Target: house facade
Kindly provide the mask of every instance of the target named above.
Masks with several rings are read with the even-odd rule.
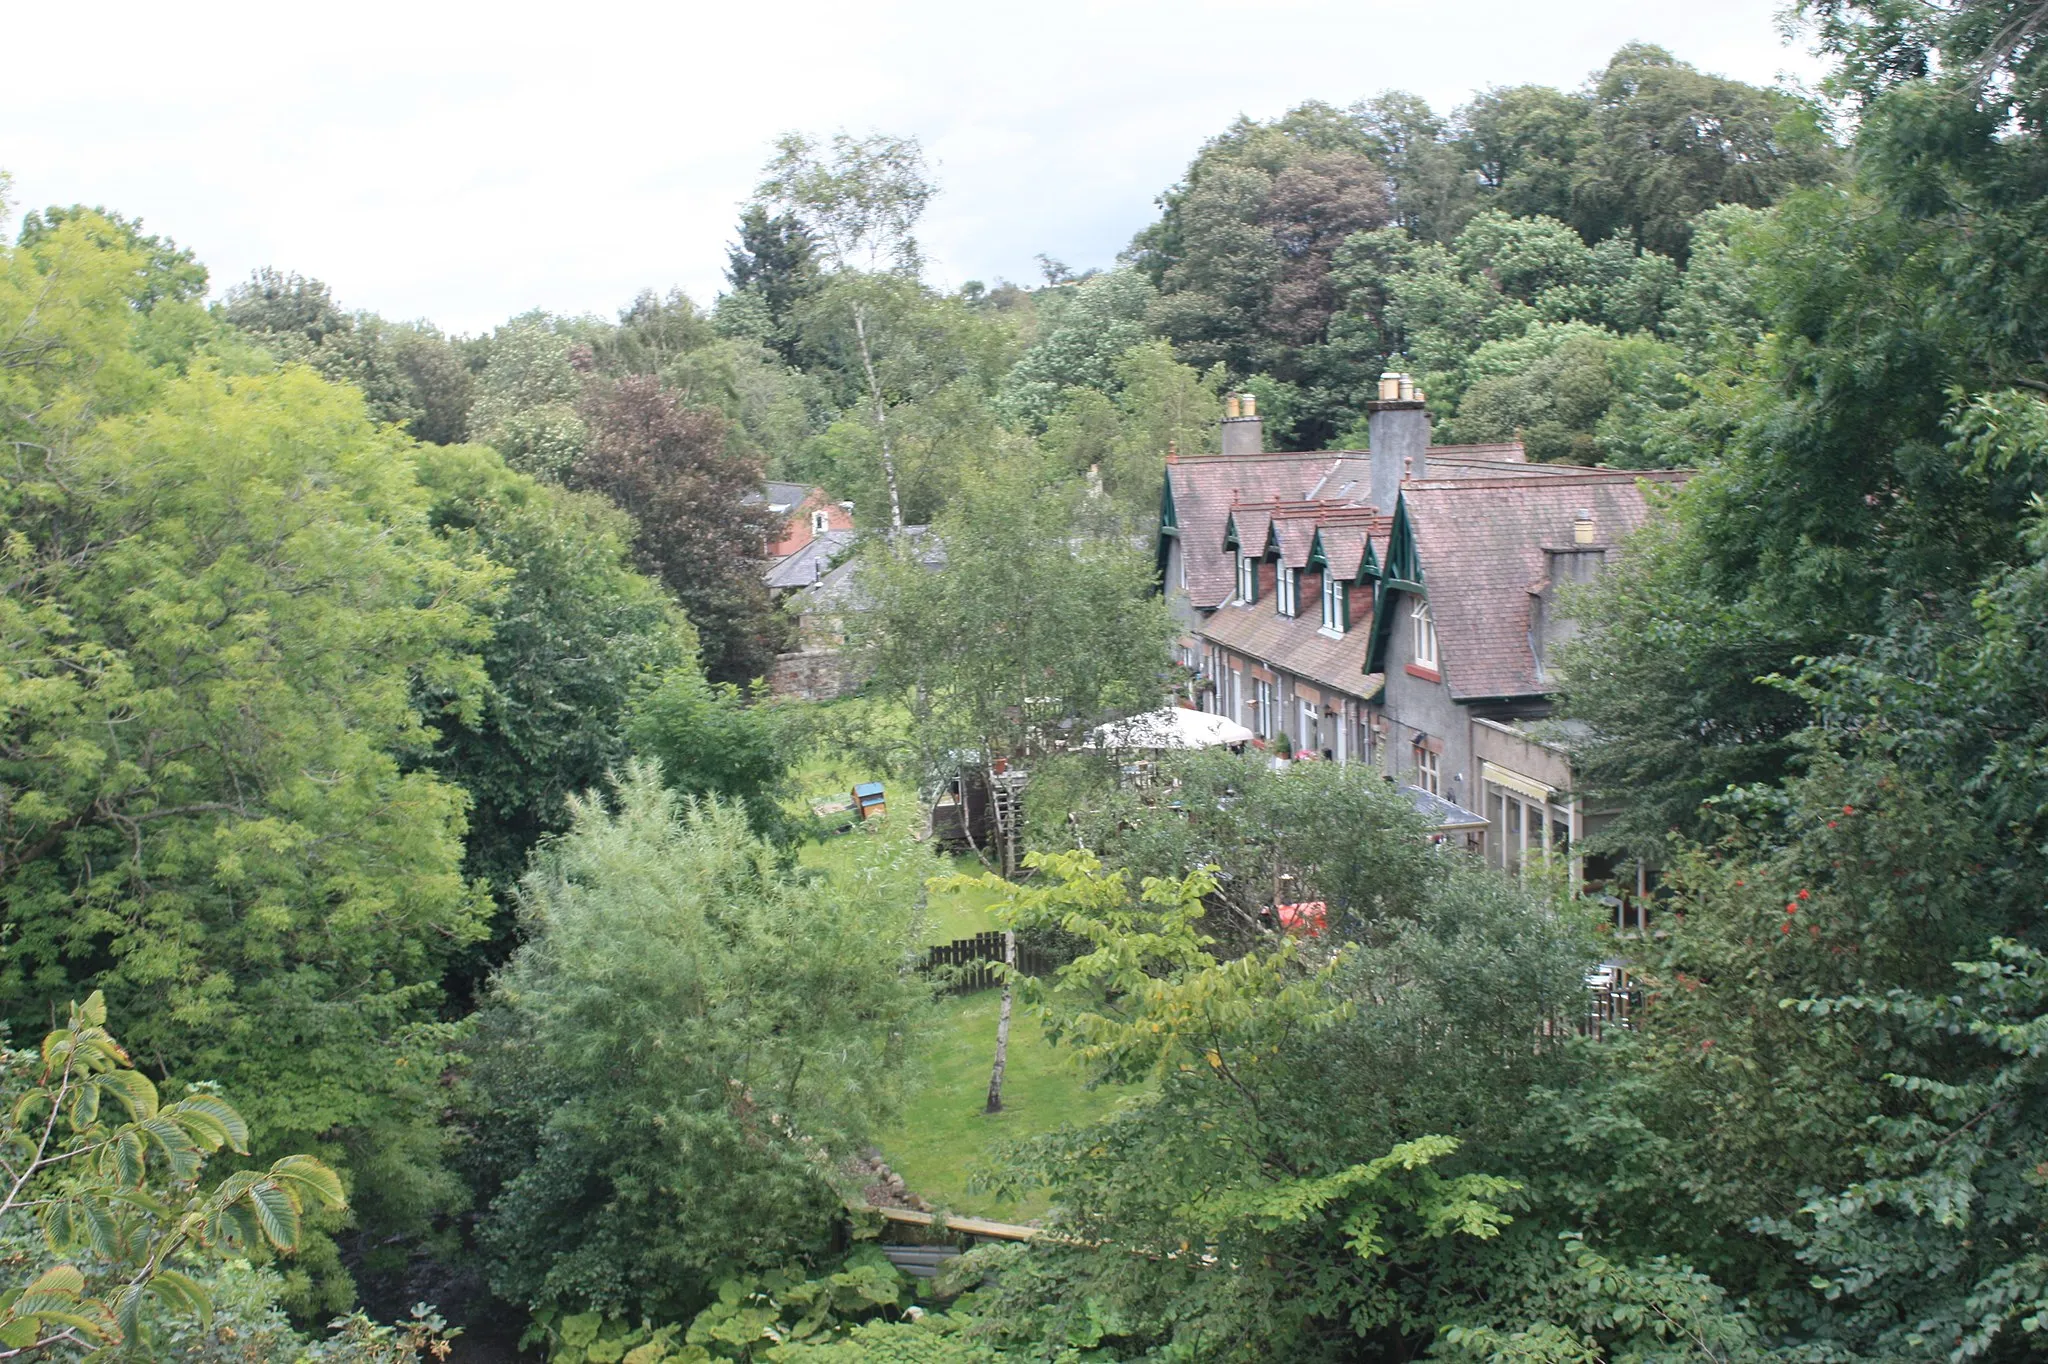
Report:
[[[1565,753],[1529,735],[1525,726],[1550,714],[1553,656],[1574,627],[1556,608],[1557,590],[1601,573],[1621,538],[1649,518],[1655,486],[1681,483],[1684,472],[1623,471],[1528,463],[1520,445],[1433,446],[1425,401],[1406,375],[1387,375],[1369,412],[1370,452],[1268,453],[1248,395],[1227,404],[1221,455],[1168,458],[1158,545],[1160,579],[1183,632],[1177,645],[1190,703],[1228,715],[1296,758],[1368,764],[1455,807],[1470,844],[1506,870],[1518,870],[1543,854],[1568,857],[1599,818],[1576,793]]]
[[[749,501],[759,496],[780,521],[780,528],[771,538],[766,554],[770,561],[778,561],[803,549],[814,540],[831,532],[851,533],[854,528],[852,503],[833,502],[823,488],[783,482],[768,482],[762,495],[751,495]]]

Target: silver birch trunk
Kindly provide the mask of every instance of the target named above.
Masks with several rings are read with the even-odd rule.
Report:
[[[1007,1054],[1013,1002],[1016,950],[1014,929],[1006,929],[1004,936],[1005,964],[1007,968],[1000,1007],[996,1046],[985,1113],[992,1114],[1002,1111],[1002,1091],[1007,1061]]]
[[[881,458],[890,502],[890,521],[893,540],[900,540],[903,527],[898,480],[886,421],[887,407],[873,362],[865,325],[865,305],[854,303],[853,314],[860,353],[869,390],[879,437]]]

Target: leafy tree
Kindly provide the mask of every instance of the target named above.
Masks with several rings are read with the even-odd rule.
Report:
[[[434,740],[418,685],[471,705],[482,679],[472,655],[499,571],[435,536],[406,439],[367,422],[359,399],[304,370],[230,377],[201,364],[180,378],[132,349],[146,330],[128,300],[141,256],[77,219],[5,259],[0,310],[17,345],[3,370],[8,432],[21,452],[2,493],[14,575],[0,605],[8,630],[5,865],[11,945],[0,979],[0,1006],[19,1026],[46,1019],[54,1001],[99,989],[135,1017],[134,1037],[159,1074],[210,1075],[244,1092],[257,1151],[311,1150],[362,1182],[358,1216],[391,1233],[458,1196],[439,1171],[430,1082],[436,1038],[414,1027],[431,1017],[444,964],[482,931],[485,906],[460,875],[463,794],[425,772],[405,770]],[[323,1262],[325,1300],[345,1303],[347,1282]]]
[[[695,669],[673,668],[636,700],[625,732],[634,752],[658,762],[670,788],[690,798],[716,797],[744,811],[753,833],[763,837],[786,836],[787,819],[779,801],[791,757],[776,710],[753,701],[735,685],[712,683]]]
[[[1570,1051],[1533,1043],[1545,1018],[1569,1008],[1588,950],[1577,930],[1482,871],[1459,867],[1409,919],[1366,946],[1333,955],[1290,939],[1230,961],[1213,958],[1196,927],[1214,883],[1206,872],[1147,880],[1141,892],[1082,852],[1034,857],[1044,884],[1012,893],[1034,916],[1053,916],[1090,945],[1043,994],[1049,1028],[1096,1077],[1150,1082],[1106,1122],[1054,1134],[1015,1153],[1020,1173],[998,1181],[1007,1188],[1042,1179],[1052,1186],[1051,1233],[1005,1263],[985,1309],[998,1336],[1101,1346],[1119,1358],[1176,1352],[1208,1359],[1406,1357],[1475,1303],[1500,1256],[1546,1257],[1544,1233],[1514,1230],[1525,1193],[1503,1173],[1523,1096],[1571,1073]],[[1404,829],[1364,840],[1382,849],[1411,837]]]
[[[620,310],[618,325],[599,333],[592,347],[596,370],[608,376],[664,376],[681,357],[715,343],[713,329],[694,303],[678,289],[672,289],[665,297],[644,289],[627,308]]]
[[[32,211],[24,216],[17,239],[20,247],[34,247],[68,222],[79,221],[89,233],[106,234],[109,242],[142,254],[140,286],[131,295],[136,308],[150,313],[160,301],[191,305],[204,297],[208,286],[208,274],[189,248],[182,248],[167,237],[143,234],[141,218],[127,219],[102,207],[50,207],[39,212]]]
[[[700,634],[707,673],[717,680],[746,680],[764,673],[779,645],[760,572],[773,522],[765,503],[746,501],[762,484],[759,464],[729,449],[727,421],[715,411],[687,408],[654,377],[634,376],[616,380],[592,378],[578,408],[588,444],[566,473],[571,487],[603,494],[633,517],[637,530],[632,549],[639,566],[674,592]]]
[[[1117,361],[1127,350],[1150,339],[1145,319],[1155,294],[1149,283],[1135,271],[1122,270],[1046,291],[1039,304],[1041,337],[1021,356],[1004,381],[1003,404],[1008,412],[1036,427],[1042,427],[1069,388],[1088,388],[1107,395],[1118,391]]]
[[[230,1258],[240,1254],[295,1251],[302,1242],[304,1213],[343,1207],[343,1188],[335,1172],[310,1156],[285,1156],[261,1170],[239,1170],[206,1190],[200,1183],[207,1157],[223,1149],[246,1157],[250,1131],[236,1109],[207,1087],[168,1103],[107,1030],[105,999],[97,991],[82,1004],[70,1004],[68,1025],[48,1033],[39,1052],[0,1052],[0,1085],[8,1115],[0,1127],[0,1161],[8,1186],[0,1201],[0,1233],[10,1241],[10,1284],[0,1294],[0,1344],[10,1358],[51,1359],[145,1351],[152,1358],[209,1358],[204,1338],[235,1341],[240,1333],[216,1313],[256,1332],[239,1347],[251,1360],[287,1349],[293,1357],[359,1361],[416,1360],[425,1348],[444,1351],[437,1319],[426,1319],[403,1331],[376,1328],[358,1315],[341,1323],[338,1339],[312,1348],[276,1320],[274,1308],[217,1300],[221,1279],[235,1276]]]
[[[1510,216],[1568,220],[1571,214],[1573,165],[1592,133],[1590,103],[1583,96],[1568,94],[1549,87],[1530,85],[1488,89],[1456,113],[1457,134],[1466,161],[1476,170],[1486,205]]]
[[[1347,236],[1386,224],[1391,212],[1383,170],[1363,150],[1363,137],[1333,112],[1307,106],[1270,126],[1243,123],[1202,149],[1181,183],[1163,195],[1161,220],[1135,238],[1130,253],[1138,269],[1161,290],[1152,318],[1185,360],[1201,368],[1220,362],[1237,376],[1265,371],[1281,382],[1307,386],[1327,379],[1317,368],[1318,347],[1326,340],[1336,299],[1330,274],[1334,253]],[[1293,439],[1318,445],[1330,433],[1314,417]]]
[[[1215,871],[1213,902],[1229,911],[1225,922],[1240,942],[1250,935],[1261,911],[1278,901],[1325,901],[1332,926],[1345,938],[1379,933],[1390,920],[1412,916],[1437,889],[1448,867],[1428,843],[1426,823],[1378,773],[1364,766],[1308,762],[1296,770],[1275,773],[1265,755],[1214,752],[1181,756],[1169,764],[1168,775],[1180,785],[1175,807],[1164,810],[1129,793],[1101,802],[1078,821],[1081,839],[1110,865],[1140,878],[1180,875],[1186,867],[1207,864]]]
[[[1366,154],[1386,171],[1395,208],[1395,222],[1421,240],[1444,241],[1454,236],[1477,205],[1477,181],[1449,141],[1450,126],[1420,98],[1404,91],[1387,91],[1354,105],[1349,112],[1361,133]]]
[[[493,333],[466,422],[471,437],[498,450],[514,469],[548,481],[561,481],[585,450],[589,438],[577,407],[584,385],[572,357],[574,339],[540,313],[514,319]]]
[[[529,939],[497,979],[473,1042],[480,1171],[489,1205],[481,1230],[497,1292],[527,1306],[679,1322],[714,1302],[721,1280],[827,1252],[840,1202],[829,1173],[893,1109],[905,1036],[915,1025],[925,989],[907,969],[916,940],[906,854],[873,845],[875,859],[833,889],[788,876],[733,806],[678,798],[651,764],[634,764],[623,773],[614,814],[596,796],[576,802],[572,832],[547,847],[524,883]]]
[[[306,363],[327,378],[361,389],[373,420],[401,425],[416,438],[438,444],[452,443],[463,438],[473,379],[452,344],[437,330],[426,324],[394,325],[371,313],[345,313],[336,305],[326,284],[266,267],[227,292],[219,309],[221,316],[284,361]]]
[[[1653,45],[1633,44],[1620,48],[1591,86],[1590,134],[1573,165],[1570,219],[1590,244],[1622,230],[1641,248],[1686,260],[1692,218],[1718,204],[1769,205],[1795,189],[1824,181],[1835,168],[1834,150],[1813,104],[1792,95],[1702,74]]]
[[[1150,559],[1126,540],[1094,540],[1073,535],[1073,487],[1044,486],[1038,461],[1023,458],[998,467],[962,493],[933,528],[941,549],[913,558],[873,558],[863,584],[874,604],[863,616],[861,643],[874,662],[876,684],[910,699],[921,745],[929,759],[952,750],[974,750],[990,757],[1024,754],[1056,723],[1064,729],[1151,707],[1161,696],[1161,663],[1172,630],[1161,602],[1150,592]]]
[[[1800,676],[1810,660],[1856,651],[1858,639],[1887,638],[1907,623],[1965,620],[1976,587],[2025,556],[2023,525],[2028,500],[2044,490],[2033,436],[2045,346],[2022,240],[2037,230],[2047,201],[2030,171],[2042,149],[2021,118],[2037,79],[2023,66],[2002,77],[1972,63],[1998,61],[1976,13],[1935,11],[1910,40],[1887,18],[1862,36],[1825,18],[1821,34],[1848,57],[1845,80],[1861,81],[1869,102],[1857,138],[1854,186],[1793,197],[1745,232],[1739,263],[1756,262],[1746,288],[1764,320],[1754,352],[1730,348],[1699,390],[1713,402],[1681,437],[1725,437],[1717,461],[1681,499],[1684,547],[1669,569],[1604,586],[1569,705],[1587,724],[1585,777],[1593,792],[1618,791],[1623,772],[1656,773],[1655,814],[1626,798],[1618,831],[1645,846],[1652,827],[1699,829],[1691,813],[1734,765],[1753,779],[1776,779],[1793,750],[1782,741],[1816,717],[1796,692],[1761,693],[1753,680],[1772,673]],[[1949,76],[1884,75],[1894,39],[1906,67],[1914,42],[1950,41]],[[1859,30],[1866,10],[1816,11]],[[1604,681],[1631,672],[1637,688],[1624,693]],[[1671,747],[1673,735],[1689,730],[1706,742]]]
[[[837,397],[851,408],[867,406],[869,375],[880,386],[887,408],[886,426],[875,424],[872,412],[847,411],[827,426],[785,470],[826,486],[837,498],[854,500],[858,509],[891,505],[887,469],[896,470],[896,506],[910,525],[928,522],[953,494],[953,490],[1015,438],[1004,430],[992,393],[1016,359],[1015,329],[1004,319],[956,298],[940,297],[914,280],[898,276],[840,273],[799,310],[798,325],[807,348],[830,362],[821,372],[841,376]],[[885,431],[891,451],[887,468],[880,457]],[[854,325],[857,309],[865,319],[865,338]]]
[[[1226,377],[1220,365],[1203,374],[1177,361],[1169,343],[1153,340],[1134,346],[1115,359],[1111,397],[1094,387],[1070,389],[1050,421],[1040,443],[1076,476],[1094,469],[1126,528],[1149,534],[1156,513],[1166,451],[1213,452],[1218,443],[1222,388]]]
[[[790,133],[777,140],[777,153],[756,193],[765,211],[770,206],[802,228],[835,272],[891,273],[914,281],[921,268],[921,253],[914,236],[915,225],[936,192],[916,140],[877,134],[857,139],[843,132],[834,136],[828,151],[802,134]],[[904,520],[889,427],[889,399],[876,363],[872,290],[853,280],[843,280],[833,299],[851,321],[889,498],[891,531],[900,533]]]
[[[797,305],[817,289],[821,273],[811,235],[796,216],[788,212],[772,215],[762,204],[747,205],[740,218],[738,243],[728,248],[727,279],[735,292],[757,298],[766,322],[764,340],[775,347],[787,363],[796,364],[802,358],[790,323]]]
[[[635,528],[626,516],[595,495],[573,493],[512,471],[490,450],[466,446],[420,451],[419,477],[431,496],[431,522],[450,546],[508,569],[501,591],[484,609],[490,633],[478,648],[488,683],[474,707],[444,716],[436,749],[424,765],[468,792],[469,810],[464,870],[508,898],[525,870],[529,851],[543,838],[567,828],[569,797],[598,784],[628,753],[628,721],[642,692],[674,674],[695,677],[696,636],[658,584],[633,571],[629,552]],[[471,987],[510,950],[510,925],[502,917],[482,960],[457,972]]]

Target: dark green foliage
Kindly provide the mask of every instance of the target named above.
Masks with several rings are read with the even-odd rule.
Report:
[[[250,280],[229,289],[218,309],[220,316],[285,362],[304,363],[334,382],[350,384],[362,392],[373,420],[399,425],[416,438],[438,445],[463,440],[472,390],[471,374],[456,349],[438,330],[427,324],[393,324],[372,313],[343,313],[323,282],[267,267],[252,273]]]
[[[694,669],[672,669],[636,700],[626,734],[635,753],[658,761],[670,788],[688,797],[717,797],[742,809],[754,834],[765,837],[786,835],[787,819],[779,802],[789,761],[779,714],[761,698],[750,698],[735,685],[712,683]]]
[[[1476,866],[1450,864],[1404,920],[1383,922],[1372,943],[1329,957],[1314,945],[1270,945],[1232,962],[1210,958],[1191,928],[1210,883],[1205,875],[1148,883],[1141,898],[1121,875],[1103,878],[1084,854],[1038,862],[1051,887],[1018,895],[1093,946],[1061,972],[1044,1005],[1058,1030],[1095,1074],[1154,1082],[1108,1122],[1047,1137],[1016,1153],[1015,1179],[1047,1179],[1056,1189],[1055,1235],[1004,1267],[986,1309],[1000,1335],[1109,1348],[1111,1358],[1320,1359],[1411,1356],[1484,1300],[1510,1254],[1546,1263],[1559,1253],[1512,1231],[1529,1199],[1512,1166],[1531,1093],[1565,1081],[1579,1065],[1572,1047],[1539,1041],[1544,1020],[1568,1016],[1593,950],[1578,928]],[[1360,837],[1366,855],[1402,856],[1412,833],[1389,827]]]
[[[781,642],[760,573],[773,520],[764,502],[745,500],[761,486],[761,466],[729,447],[729,424],[714,410],[688,408],[654,377],[636,375],[617,380],[591,379],[577,408],[587,429],[587,444],[567,472],[570,487],[600,493],[632,516],[637,528],[632,547],[636,563],[675,594],[700,634],[707,674],[719,681],[746,681],[764,674]]]
[[[547,485],[507,469],[496,454],[478,446],[423,450],[419,476],[432,495],[432,521],[448,542],[510,571],[486,614],[491,632],[479,649],[488,684],[473,709],[449,711],[439,722],[440,738],[425,766],[467,791],[470,803],[463,870],[508,900],[537,842],[568,827],[568,798],[598,785],[628,754],[628,719],[637,697],[669,676],[697,678],[695,637],[659,585],[632,570],[629,555],[633,524],[602,499]],[[451,986],[467,997],[512,948],[511,915],[499,913],[491,935],[451,969]]]
[[[1128,869],[1136,877],[1176,875],[1189,866],[1209,863],[1218,868],[1218,896],[1247,928],[1260,909],[1275,902],[1322,900],[1329,905],[1331,925],[1346,938],[1367,936],[1415,913],[1440,887],[1451,866],[1428,845],[1428,826],[1391,784],[1369,767],[1310,761],[1284,773],[1275,772],[1266,754],[1217,751],[1179,756],[1166,765],[1166,778],[1180,782],[1172,809],[1131,791],[1097,802],[1082,815],[1077,834],[1112,866]]]
[[[791,213],[772,214],[759,203],[744,208],[739,223],[739,242],[728,248],[727,278],[735,292],[757,297],[769,327],[769,341],[786,361],[795,365],[802,358],[793,324],[796,307],[820,286],[821,272],[811,235]]]
[[[1797,188],[1817,183],[1834,171],[1834,151],[1813,105],[1794,96],[1706,75],[1652,45],[1632,44],[1619,50],[1589,89],[1588,137],[1573,160],[1568,218],[1590,244],[1621,231],[1639,247],[1685,260],[1694,216],[1719,204],[1769,205]]]
[[[839,1199],[830,1172],[893,1107],[905,1030],[914,1024],[925,988],[902,969],[914,947],[910,866],[881,863],[832,890],[790,879],[732,806],[688,804],[665,788],[655,766],[637,764],[624,774],[614,815],[594,798],[576,804],[573,831],[547,848],[522,887],[529,939],[497,980],[473,1042],[478,1143],[472,1158],[489,1207],[480,1230],[497,1292],[523,1305],[680,1321],[709,1304],[721,1279],[827,1251]]]

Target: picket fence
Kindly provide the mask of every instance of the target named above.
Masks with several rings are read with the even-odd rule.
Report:
[[[973,936],[926,948],[919,970],[927,974],[943,974],[945,982],[943,989],[947,994],[968,994],[1000,985],[1000,973],[994,968],[1004,960],[1004,935],[999,932],[985,932]],[[1049,974],[1055,965],[1045,953],[1024,941],[1018,941],[1016,964],[1022,974],[1035,977]]]

